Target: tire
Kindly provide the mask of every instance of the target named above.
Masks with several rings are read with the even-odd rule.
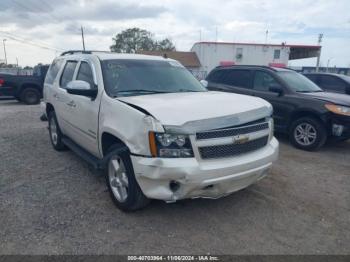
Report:
[[[40,93],[37,89],[33,88],[26,88],[21,92],[20,97],[20,101],[21,101],[28,105],[32,105],[39,104],[40,100]]]
[[[49,112],[48,117],[49,130],[50,140],[53,147],[56,151],[62,151],[66,150],[66,146],[63,144],[62,139],[63,136],[58,124],[56,116],[54,111],[50,111],[52,112]]]
[[[289,133],[289,137],[292,144],[297,148],[307,151],[315,151],[321,148],[325,143],[327,139],[327,131],[324,125],[320,121],[315,118],[311,117],[303,117],[294,121],[291,125]]]
[[[111,197],[115,205],[121,210],[126,212],[135,211],[143,208],[148,205],[150,201],[143,193],[141,189],[136,180],[129,152],[118,152],[117,148],[112,146],[112,149],[108,151],[111,155],[108,160],[106,171],[106,183]],[[116,153],[112,153],[114,150]]]

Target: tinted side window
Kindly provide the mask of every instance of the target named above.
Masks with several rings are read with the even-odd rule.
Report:
[[[220,83],[222,82],[223,72],[224,74],[223,70],[219,70],[215,71],[212,71],[214,72],[210,73],[207,79],[210,82],[216,83]]]
[[[330,76],[323,75],[319,76],[319,85],[323,88],[327,90],[334,91],[341,93],[346,93],[346,84],[341,80],[333,76]]]
[[[74,73],[77,63],[76,61],[68,61],[66,64],[61,77],[60,82],[60,87],[65,88],[66,88],[67,84],[71,81],[72,81]]]
[[[305,75],[306,77],[315,83],[317,82],[317,75]]]
[[[221,82],[222,83],[228,85],[236,86],[237,87],[250,88],[251,78],[251,72],[248,70],[225,70],[225,74]]]
[[[258,70],[255,74],[254,81],[254,88],[255,90],[268,92],[271,86],[280,86],[280,84],[269,74],[265,72],[259,71]]]
[[[55,80],[58,73],[63,63],[63,60],[61,59],[57,60],[54,60],[51,65],[48,71],[45,79],[45,83],[48,84],[53,84],[54,80]]]
[[[76,80],[79,80],[88,82],[90,84],[90,88],[94,88],[95,84],[94,83],[92,70],[90,66],[87,62],[81,62],[79,70],[77,76]]]

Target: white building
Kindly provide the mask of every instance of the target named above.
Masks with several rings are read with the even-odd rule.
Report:
[[[201,64],[201,70],[209,73],[214,68],[220,65],[260,65],[280,67],[284,67],[288,66],[288,61],[290,60],[314,57],[317,57],[321,49],[321,46],[293,45],[287,45],[283,43],[279,45],[273,44],[240,43],[216,42],[198,42],[193,45],[191,51],[196,53]]]

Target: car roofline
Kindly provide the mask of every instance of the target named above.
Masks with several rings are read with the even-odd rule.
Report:
[[[231,65],[227,66],[223,65],[218,65],[220,66],[215,67],[215,69],[235,69],[239,68],[250,69],[265,69],[270,70],[275,72],[288,71],[296,71],[290,68],[281,68],[268,66],[252,65]]]
[[[75,60],[76,57],[83,56],[90,56],[92,55],[96,56],[99,60],[118,59],[124,59],[143,60],[166,61],[176,61],[180,63],[181,64],[180,62],[171,58],[166,57],[162,56],[146,55],[142,54],[124,53],[118,53],[109,51],[87,50],[69,50],[64,52],[58,57],[66,58],[68,59],[73,56]]]

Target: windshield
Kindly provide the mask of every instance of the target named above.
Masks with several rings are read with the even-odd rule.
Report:
[[[291,71],[282,71],[277,73],[287,84],[291,89],[297,92],[302,92],[306,93],[311,92],[320,92],[324,91],[306,77],[298,73]]]
[[[207,91],[193,75],[185,68],[177,62],[173,61],[136,60],[131,60],[122,59],[118,60],[107,60],[101,61],[105,88],[108,95],[113,97],[122,96],[130,96],[160,93],[189,92],[200,92]]]
[[[340,75],[338,76],[347,82],[350,83],[350,76],[344,75]]]

